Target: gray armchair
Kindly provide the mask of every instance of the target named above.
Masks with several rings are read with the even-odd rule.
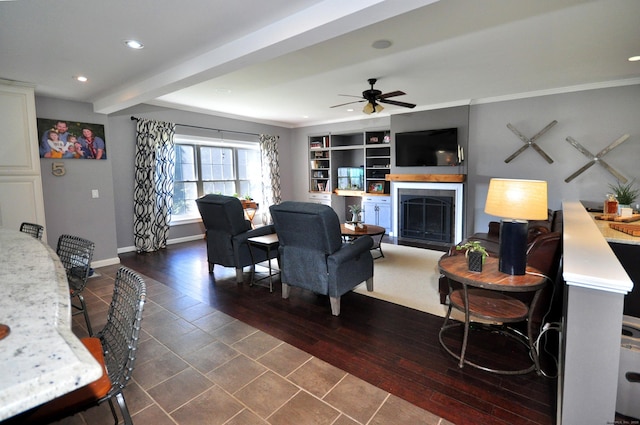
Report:
[[[279,240],[282,295],[285,299],[289,297],[290,285],[307,289],[316,293],[329,296],[333,315],[338,316],[340,312],[340,297],[364,281],[369,291],[373,291],[373,260],[370,250],[374,241],[368,236],[362,236],[351,242],[344,243],[341,236],[340,223],[336,213],[328,206],[319,204],[289,201],[269,207]]]
[[[267,251],[253,249],[254,256],[253,261],[247,242],[247,238],[275,233],[274,225],[269,225],[252,229],[251,222],[245,218],[243,208],[239,199],[229,196],[210,194],[197,199],[196,202],[206,230],[207,252],[209,272],[213,273],[214,265],[218,264],[225,267],[235,267],[237,283],[243,282],[243,267],[248,266],[254,268],[255,264],[267,260]],[[275,259],[278,253],[274,251],[270,256]]]

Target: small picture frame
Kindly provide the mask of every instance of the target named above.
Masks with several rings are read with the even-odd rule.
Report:
[[[318,191],[325,191],[325,183],[321,182],[319,182],[317,183]]]
[[[383,193],[384,191],[384,182],[382,181],[374,181],[369,183],[368,192],[373,193]]]

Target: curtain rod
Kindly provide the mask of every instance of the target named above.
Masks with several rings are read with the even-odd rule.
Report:
[[[215,131],[222,133],[233,133],[251,135],[256,136],[260,136],[260,134],[248,132],[230,130],[226,130],[207,127],[197,126],[177,123],[174,125],[180,126],[198,129],[208,130]],[[130,119],[133,120],[137,121],[141,119],[137,117],[131,116]],[[279,138],[279,136],[275,137]]]

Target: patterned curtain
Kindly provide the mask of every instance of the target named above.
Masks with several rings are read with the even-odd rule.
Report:
[[[165,248],[169,230],[173,200],[174,175],[175,163],[174,144],[175,124],[142,119],[138,119],[137,124],[135,166],[134,205],[134,241],[137,252],[150,252]]]
[[[272,222],[269,211],[269,206],[281,203],[281,197],[280,171],[277,144],[277,136],[261,134],[259,138],[260,142],[262,173],[262,184],[263,202],[264,208],[262,209],[263,215],[263,223],[267,224]]]

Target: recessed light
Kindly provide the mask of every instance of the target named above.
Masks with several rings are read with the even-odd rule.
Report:
[[[89,79],[85,76],[79,75],[73,77],[74,79],[80,82],[87,82],[88,80]]]
[[[636,61],[640,61],[640,56],[633,56],[628,59],[628,60],[633,62]]]
[[[141,42],[134,40],[125,40],[124,42],[126,46],[132,49],[140,49],[144,48],[144,46]]]
[[[349,108],[348,107],[347,112],[352,112],[355,110],[353,108]]]
[[[376,49],[385,49],[391,46],[392,44],[392,42],[388,40],[384,39],[382,39],[373,42],[372,47]]]

